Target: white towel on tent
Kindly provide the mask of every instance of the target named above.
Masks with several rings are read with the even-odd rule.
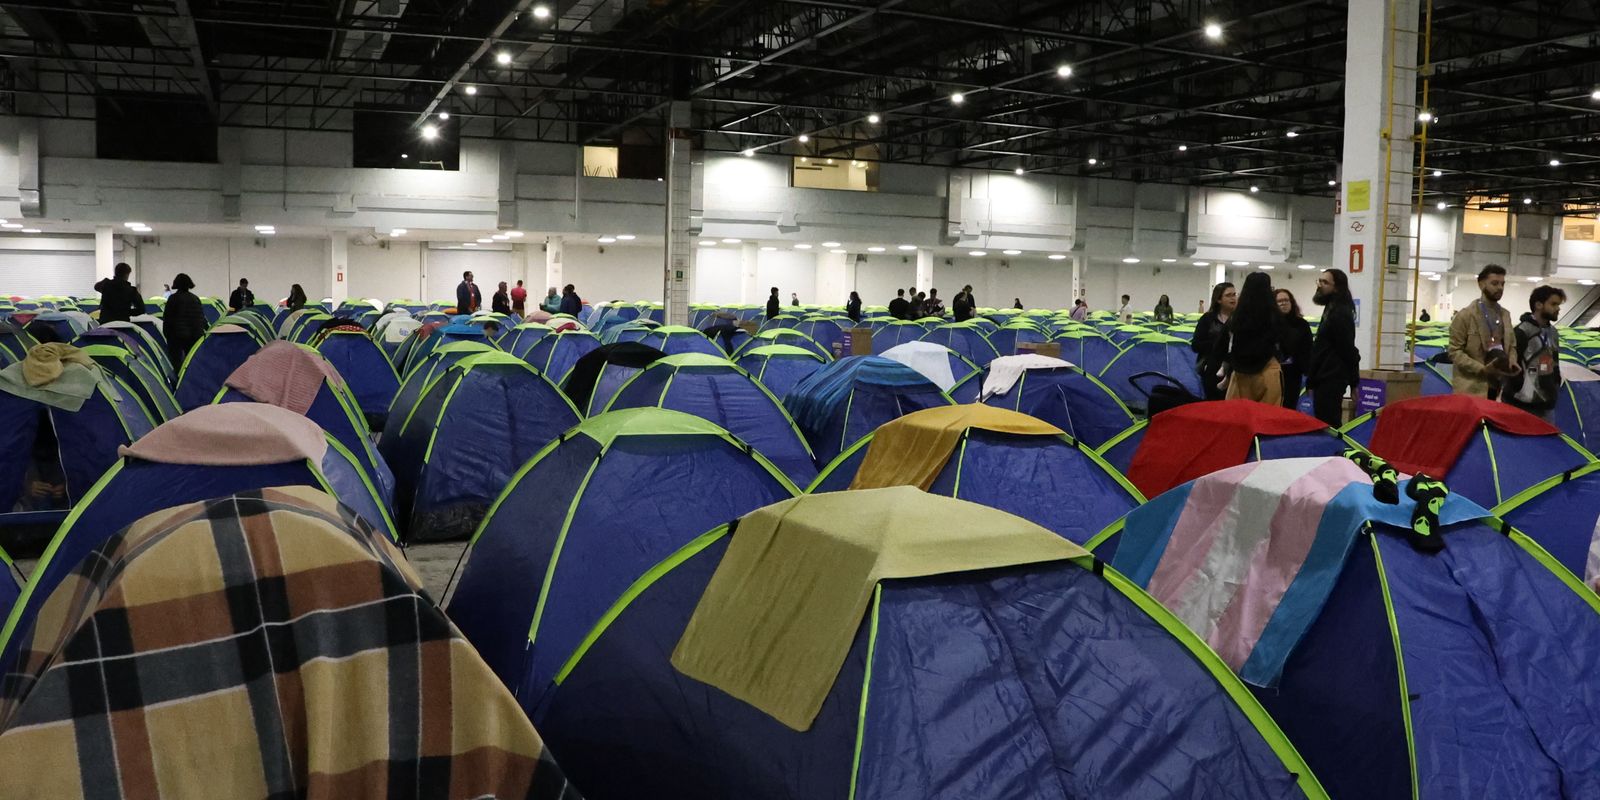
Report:
[[[1053,369],[1073,366],[1070,362],[1057,358],[1033,354],[1023,354],[998,358],[990,362],[987,375],[984,379],[980,401],[986,400],[991,397],[1005,395],[1013,388],[1027,370],[1034,369]]]
[[[930,342],[914,341],[901,344],[882,353],[883,357],[899,362],[917,371],[936,385],[943,391],[948,392],[955,384],[956,380],[950,364],[951,350],[945,346]]]
[[[393,343],[402,342],[423,324],[416,318],[394,318],[383,330],[383,338],[386,343]]]
[[[1559,363],[1561,376],[1564,381],[1574,382],[1600,381],[1600,376],[1581,364],[1563,359]]]

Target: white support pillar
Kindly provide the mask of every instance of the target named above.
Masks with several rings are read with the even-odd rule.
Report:
[[[1228,262],[1219,261],[1213,263],[1212,270],[1212,286],[1228,281],[1227,272]]]
[[[544,274],[544,285],[546,290],[550,287],[555,287],[559,294],[565,285],[564,270],[564,240],[559,236],[552,236],[547,239],[543,252]],[[532,292],[542,299],[545,295],[544,291]],[[580,289],[580,297],[583,295]]]
[[[686,100],[674,100],[668,112],[665,182],[667,191],[663,277],[665,320],[668,325],[687,325],[689,318],[689,288],[692,282],[693,246],[690,232],[694,177],[691,159],[692,135],[691,104]]]
[[[934,275],[934,255],[931,251],[924,249],[918,249],[916,253],[916,287],[918,292],[926,292],[933,287]]]
[[[114,228],[110,226],[96,226],[95,231],[95,272],[97,279],[113,277],[114,268],[116,263],[115,252]],[[133,280],[137,283],[137,275]]]
[[[765,303],[764,295],[760,290],[758,283],[759,249],[757,244],[753,242],[746,242],[741,245],[740,254],[740,283],[739,302],[744,305]]]
[[[1071,289],[1071,296],[1066,307],[1070,308],[1074,305],[1076,300],[1083,296],[1083,266],[1084,256],[1075,254],[1072,258]]]
[[[348,268],[349,264],[348,251],[349,244],[348,231],[335,230],[330,233],[330,238],[327,243],[327,254],[329,289],[328,296],[337,304],[348,300],[350,279]]]
[[[1362,352],[1363,367],[1401,363],[1405,357],[1403,336],[1388,337],[1380,354],[1377,333],[1379,282],[1387,277],[1386,254],[1378,252],[1384,233],[1386,201],[1391,243],[1400,246],[1402,265],[1409,265],[1411,238],[1393,238],[1409,233],[1414,151],[1411,137],[1417,129],[1415,66],[1419,12],[1417,0],[1351,0],[1348,6],[1345,81],[1345,114],[1340,183],[1340,212],[1335,221],[1334,266],[1346,270],[1358,308],[1357,344]],[[1384,325],[1386,332],[1403,331],[1409,305],[1390,302]],[[1408,297],[1410,280],[1397,275],[1388,279],[1387,296],[1392,299]],[[1398,31],[1389,29],[1391,17],[1397,24]]]

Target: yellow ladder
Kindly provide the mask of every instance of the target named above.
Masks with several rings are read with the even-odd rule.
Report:
[[[1401,20],[1399,11],[1405,2],[1391,2],[1388,30],[1388,97],[1387,124],[1381,135],[1384,142],[1384,168],[1378,250],[1373,259],[1381,273],[1377,282],[1377,305],[1373,310],[1377,349],[1373,362],[1381,369],[1410,369],[1415,336],[1416,299],[1419,293],[1421,273],[1421,222],[1424,209],[1428,134],[1432,116],[1413,122],[1410,108],[1402,115],[1403,100],[1420,98],[1415,108],[1430,112],[1432,0],[1421,0],[1423,7],[1421,30],[1402,27],[1417,20]],[[1403,194],[1395,189],[1400,177],[1414,177],[1414,190]],[[1416,36],[1423,46],[1419,65],[1409,65],[1416,52],[1410,37]],[[1396,150],[1401,150],[1401,164],[1409,159],[1411,170],[1395,169]]]

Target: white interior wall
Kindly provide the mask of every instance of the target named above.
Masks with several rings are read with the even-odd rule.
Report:
[[[348,249],[350,297],[375,298],[385,302],[397,299],[423,299],[422,282],[421,242],[389,242],[385,248],[375,245],[359,245],[353,241]]]
[[[427,253],[426,272],[423,283],[425,296],[419,300],[434,301],[454,300],[465,271],[471,271],[482,295],[483,308],[488,309],[498,281],[506,281],[513,286],[520,253],[509,250],[431,249]]]
[[[758,252],[757,271],[757,289],[760,297],[765,298],[770,288],[775,286],[779,288],[781,301],[786,307],[790,302],[791,293],[797,293],[802,304],[842,305],[846,298],[824,298],[817,295],[816,259],[811,253],[802,251]],[[736,281],[725,296],[731,301],[738,298],[738,286]]]
[[[157,237],[140,246],[141,287],[148,293],[156,293],[178,273],[186,273],[196,284],[196,293],[225,300],[241,278],[249,279],[251,289],[260,302],[274,303],[286,297],[293,284],[299,283],[309,297],[319,298],[327,295],[329,279],[326,263],[326,240],[264,237],[260,239],[234,238],[173,237]]]
[[[565,245],[563,275],[566,282],[574,285],[579,296],[589,301],[662,301],[664,261],[662,247],[583,244],[570,242]],[[730,297],[737,299],[737,285],[735,281]]]

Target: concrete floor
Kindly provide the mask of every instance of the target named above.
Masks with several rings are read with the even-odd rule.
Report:
[[[420,576],[430,596],[437,602],[443,597],[445,589],[466,547],[465,541],[413,545],[405,550],[405,555]],[[15,562],[24,579],[31,574],[37,561],[20,559]]]

